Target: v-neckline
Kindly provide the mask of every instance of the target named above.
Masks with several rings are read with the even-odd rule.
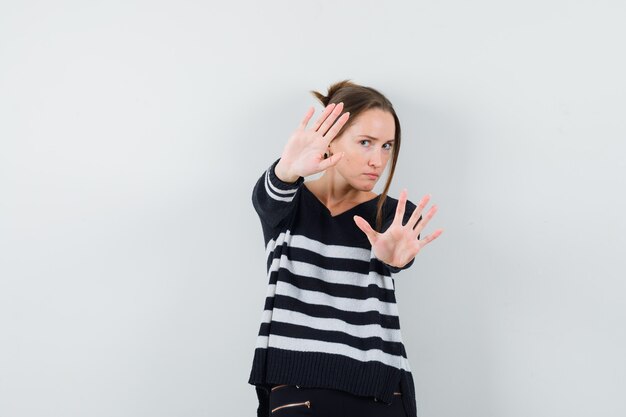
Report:
[[[367,204],[369,204],[377,200],[381,195],[377,195],[371,199],[367,200],[356,205],[340,213],[333,215],[330,210],[306,185],[307,184],[302,184],[302,186],[325,211],[328,215],[330,217],[334,219],[339,217],[354,210]]]

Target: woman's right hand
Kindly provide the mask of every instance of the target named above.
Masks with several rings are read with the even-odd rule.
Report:
[[[320,117],[311,128],[307,129],[307,125],[314,113],[314,107],[310,108],[299,126],[289,139],[284,149],[280,160],[274,170],[277,177],[284,182],[293,183],[300,177],[304,177],[318,173],[335,165],[342,157],[343,153],[335,154],[325,159],[324,155],[328,150],[329,144],[348,120],[350,113],[345,113],[338,118],[343,108],[343,103],[331,103],[324,110]]]

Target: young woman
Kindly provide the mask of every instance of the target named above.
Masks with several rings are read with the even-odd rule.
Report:
[[[389,417],[404,416],[415,417],[417,413],[413,380],[401,335],[393,275],[411,265],[418,251],[441,234],[441,228],[421,240],[420,233],[437,211],[434,205],[421,217],[430,197],[426,196],[416,205],[407,200],[406,189],[401,192],[398,200],[387,195],[399,154],[401,137],[400,123],[390,102],[375,89],[343,81],[330,86],[326,96],[313,92],[326,108],[313,125],[308,126],[315,109],[310,108],[284,148],[281,156],[260,177],[253,190],[252,201],[261,221],[266,248],[269,283],[249,383],[255,385],[259,401],[258,416]],[[389,163],[389,169],[383,192],[379,196],[372,191]],[[304,182],[304,177],[323,172],[317,179]]]

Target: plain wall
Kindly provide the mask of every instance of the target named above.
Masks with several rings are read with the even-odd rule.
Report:
[[[429,192],[440,209],[429,229],[444,227],[444,235],[419,254],[414,266],[396,276],[401,327],[415,378],[419,417],[625,416],[626,408],[625,210],[626,110],[624,1],[531,1],[240,1],[235,3],[188,1],[4,1],[0,5],[0,415],[4,417],[146,417],[255,416],[257,403],[253,387],[247,384],[267,284],[261,228],[250,199],[253,183],[274,160],[314,99],[308,92],[346,78],[379,89],[393,101],[403,126],[402,150],[391,195],[406,187],[412,201]]]

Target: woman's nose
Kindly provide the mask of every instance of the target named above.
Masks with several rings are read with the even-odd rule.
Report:
[[[374,151],[373,154],[370,159],[370,165],[374,167],[378,167],[381,166],[382,162],[380,151]]]

